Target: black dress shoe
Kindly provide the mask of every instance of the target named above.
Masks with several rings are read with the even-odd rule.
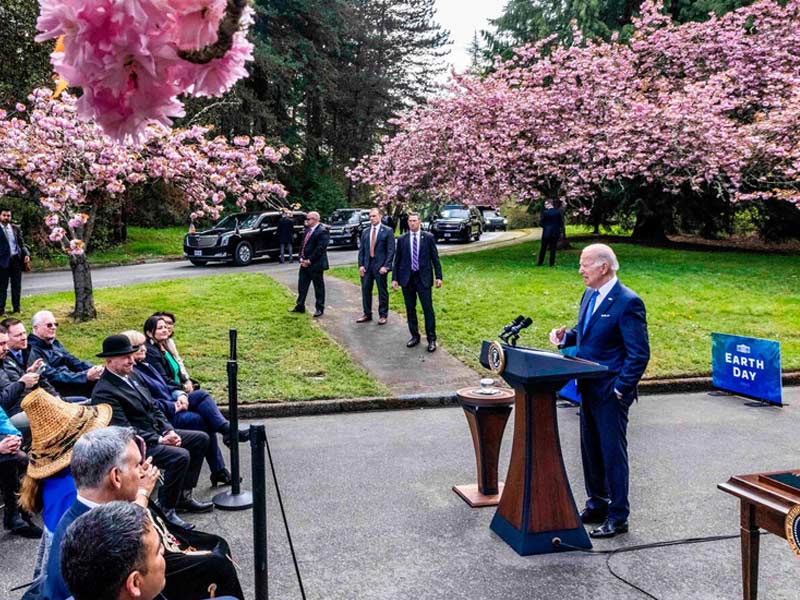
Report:
[[[231,485],[232,481],[230,472],[225,468],[223,468],[216,471],[211,472],[210,479],[211,487],[214,488],[219,485],[224,486]]]
[[[413,347],[419,344],[420,342],[420,338],[418,337],[413,337],[407,342],[406,346],[409,348]]]
[[[305,308],[303,307],[296,306],[289,310],[289,312],[298,313],[305,313]]]
[[[30,539],[39,539],[42,537],[43,533],[42,529],[32,523],[32,522],[24,520],[20,514],[17,513],[12,515],[9,519],[4,520],[4,528],[8,530],[11,534]]]
[[[619,534],[627,533],[629,529],[629,525],[627,521],[616,522],[609,519],[607,519],[600,527],[591,531],[589,536],[596,539],[609,538],[613,537]]]
[[[593,510],[588,508],[584,508],[580,514],[580,518],[582,523],[589,524],[601,524],[605,522],[607,518],[607,513],[596,510]]]
[[[318,318],[323,316],[324,312],[325,311],[319,310],[317,310],[313,315],[314,318]]]
[[[427,349],[428,352],[433,352],[437,349],[437,345],[435,340],[428,342]]]
[[[371,315],[362,315],[361,317],[356,320],[356,323],[363,323],[372,321],[372,319]]]
[[[238,442],[248,442],[250,439],[250,432],[249,428],[240,428],[238,431]],[[231,436],[230,429],[223,433],[223,442],[226,446],[231,447]]]
[[[185,521],[178,516],[175,509],[164,510],[164,516],[167,521],[171,524],[182,528],[187,530],[191,530],[195,529],[195,526]]]
[[[199,501],[193,498],[191,491],[184,490],[175,508],[178,510],[193,513],[201,513],[208,512],[213,510],[213,503]]]

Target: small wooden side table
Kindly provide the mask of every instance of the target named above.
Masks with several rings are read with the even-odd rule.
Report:
[[[472,437],[477,466],[477,484],[472,484],[453,486],[453,490],[472,507],[497,506],[500,500],[504,484],[498,481],[498,462],[503,433],[513,406],[515,395],[513,390],[501,388],[481,388],[471,387],[458,390],[457,395],[466,417]],[[498,390],[493,394],[480,393],[487,389]]]

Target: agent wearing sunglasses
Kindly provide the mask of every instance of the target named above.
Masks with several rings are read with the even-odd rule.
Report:
[[[104,368],[100,365],[94,365],[73,355],[56,339],[59,324],[52,312],[44,310],[36,313],[32,318],[32,332],[28,337],[31,360],[41,358],[45,364],[44,375],[57,391],[63,396],[79,396],[90,397],[96,381],[102,376]]]

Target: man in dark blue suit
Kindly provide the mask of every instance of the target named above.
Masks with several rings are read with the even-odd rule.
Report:
[[[12,214],[11,210],[5,207],[0,207],[0,313],[5,313],[5,308],[9,283],[11,287],[12,313],[20,312],[21,284],[22,272],[30,261],[29,253],[26,247],[19,226],[11,224]]]
[[[436,348],[435,316],[432,301],[432,287],[440,288],[442,284],[442,270],[434,237],[429,233],[420,230],[420,219],[418,214],[410,214],[408,218],[409,231],[398,240],[395,253],[392,281],[392,289],[396,290],[402,286],[409,330],[412,337],[407,343],[407,347],[416,346],[421,341],[416,312],[416,302],[418,297],[424,313],[428,352],[434,352]]]
[[[318,212],[312,211],[307,214],[306,223],[308,227],[305,231],[299,254],[300,266],[298,277],[298,295],[295,306],[290,312],[305,313],[305,303],[309,288],[312,283],[314,287],[316,312],[312,315],[318,319],[324,314],[325,302],[325,288],[323,274],[329,267],[327,252],[329,241],[329,234],[325,226],[320,223],[320,216]]]
[[[620,283],[616,275],[619,265],[613,250],[606,245],[595,244],[586,247],[581,254],[579,271],[587,287],[581,301],[577,325],[568,332],[565,326],[551,331],[550,340],[561,348],[576,346],[576,356],[605,365],[609,369],[603,377],[581,381],[578,386],[582,396],[581,413],[581,446],[585,483],[588,498],[581,516],[583,523],[599,523],[600,527],[590,532],[591,537],[604,538],[627,532],[630,507],[628,499],[629,471],[626,434],[629,408],[637,396],[637,385],[647,366],[650,354],[644,303],[634,292]]]
[[[377,282],[379,303],[378,310],[378,324],[383,325],[387,321],[389,306],[389,297],[387,281],[387,273],[391,271],[395,250],[395,242],[393,230],[388,226],[381,223],[381,215],[379,209],[373,207],[369,212],[370,227],[365,229],[361,235],[361,242],[358,254],[359,273],[361,278],[363,315],[357,320],[357,324],[372,321],[372,296],[373,284]]]
[[[556,249],[564,224],[563,216],[560,210],[551,201],[545,201],[545,209],[542,214],[540,224],[542,228],[542,235],[541,244],[537,266],[543,266],[546,251],[550,249],[549,265],[554,267]]]

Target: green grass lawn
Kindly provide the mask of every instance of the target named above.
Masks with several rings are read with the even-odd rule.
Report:
[[[783,370],[800,369],[800,257],[760,254],[672,250],[618,244],[614,247],[621,264],[619,279],[642,296],[647,308],[652,355],[646,377],[710,374],[711,331],[780,340]],[[576,244],[574,250],[559,253],[556,268],[536,267],[532,253],[540,248],[537,241],[482,252],[442,257],[445,283],[441,290],[434,290],[434,303],[437,313],[437,334],[442,345],[469,365],[477,366],[481,339],[494,339],[504,325],[520,314],[533,317],[534,323],[520,338],[520,344],[549,348],[548,333],[553,326],[575,324],[583,284],[577,272],[580,250],[586,243]],[[355,268],[337,268],[331,273],[355,282],[359,279]],[[391,309],[404,313],[400,291],[391,294]]]
[[[226,362],[229,351],[229,327],[238,329],[239,397],[241,402],[268,400],[297,400],[385,395],[387,390],[350,359],[349,355],[313,323],[310,316],[286,312],[295,299],[283,286],[260,274],[233,274],[97,290],[95,295],[99,318],[88,323],[72,324],[66,316],[74,303],[72,292],[30,297],[26,302],[26,314],[45,308],[53,311],[60,323],[59,338],[67,348],[81,358],[97,363],[102,360],[95,357],[105,336],[127,329],[141,329],[146,318],[157,310],[168,310],[177,314],[176,342],[192,377],[200,382],[221,403],[227,402]]]
[[[128,230],[128,238],[125,243],[111,249],[88,254],[89,261],[92,265],[117,264],[140,262],[144,260],[179,256],[183,256],[183,238],[187,231],[187,227],[150,228],[136,227],[130,226]],[[67,255],[58,255],[46,261],[34,258],[32,267],[36,269],[69,266]]]

